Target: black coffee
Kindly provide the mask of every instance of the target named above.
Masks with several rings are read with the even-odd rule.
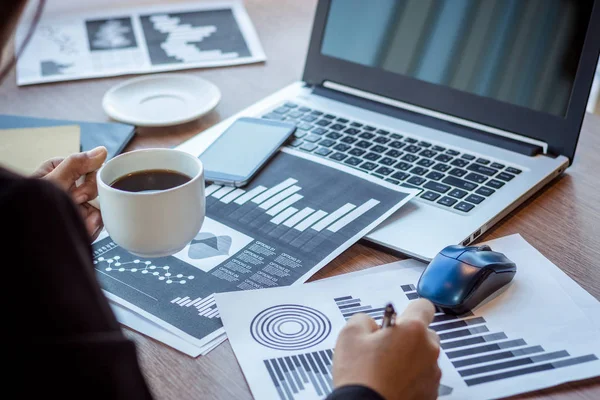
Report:
[[[110,186],[116,189],[131,192],[158,191],[170,189],[184,184],[190,181],[192,179],[184,174],[170,170],[144,170],[142,171],[134,172],[121,177],[112,182]]]

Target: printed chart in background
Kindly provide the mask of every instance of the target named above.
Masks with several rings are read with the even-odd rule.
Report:
[[[506,254],[521,267],[510,286],[476,310],[459,316],[445,314],[438,308],[430,327],[440,336],[441,352],[438,362],[443,373],[437,396],[442,399],[484,399],[502,397],[556,385],[561,383],[600,375],[600,343],[597,329],[564,289],[564,285],[553,279],[550,270],[556,268],[519,237],[517,241],[510,237],[490,242],[491,247]],[[322,398],[333,391],[332,370],[335,342],[340,331],[348,319],[358,312],[365,312],[381,324],[384,305],[391,301],[400,314],[417,296],[415,286],[423,270],[422,264],[412,260],[398,263],[396,267],[373,273],[361,272],[292,287],[232,293],[215,294],[220,315],[230,342],[255,399],[307,400]]]
[[[203,2],[190,5],[183,4],[155,5],[142,8],[128,8],[111,11],[85,8],[85,2],[80,2],[81,10],[73,9],[66,13],[49,11],[44,14],[35,33],[17,65],[17,83],[21,85],[130,74],[145,73],[204,67],[223,66],[258,62],[266,59],[257,35],[242,3],[238,1],[226,1],[217,3]],[[27,32],[27,26],[20,26],[17,32],[17,46]]]
[[[412,191],[376,180],[351,169],[331,167],[309,156],[287,150],[279,153],[252,183],[243,189],[213,185],[206,188],[206,218],[201,230],[187,247],[172,256],[148,260],[134,256],[116,245],[108,235],[101,236],[94,244],[94,264],[101,285],[111,300],[134,311],[198,346],[202,346],[220,334],[221,323],[214,299],[214,293],[290,285],[297,282],[303,282],[334,257],[380,223],[412,198]]]

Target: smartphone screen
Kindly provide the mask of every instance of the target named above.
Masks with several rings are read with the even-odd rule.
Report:
[[[246,118],[241,118],[236,121],[205,151],[199,157],[204,166],[206,180],[221,184],[240,186],[245,185],[260,168],[278,149],[290,136],[295,130],[295,126],[287,123],[262,119]]]

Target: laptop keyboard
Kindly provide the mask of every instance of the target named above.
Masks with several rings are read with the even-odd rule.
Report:
[[[392,183],[406,187],[422,189],[418,197],[421,201],[437,205],[442,208],[465,214],[470,212],[522,172],[520,169],[486,158],[463,152],[446,145],[433,144],[416,138],[382,129],[376,126],[348,119],[290,102],[285,102],[261,118],[291,122],[297,125],[295,138],[288,146],[350,166]]]

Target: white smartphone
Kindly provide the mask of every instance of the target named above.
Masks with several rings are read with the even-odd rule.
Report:
[[[218,184],[239,187],[246,185],[297,129],[294,124],[277,121],[244,117],[237,120],[199,156],[204,166],[205,180]]]

